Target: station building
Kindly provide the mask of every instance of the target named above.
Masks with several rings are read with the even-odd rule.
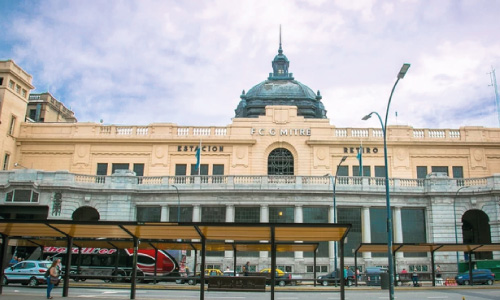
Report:
[[[232,122],[226,126],[193,126],[168,123],[156,123],[145,126],[131,125],[112,125],[78,122],[71,111],[47,93],[29,95],[32,78],[11,60],[0,62],[1,155],[3,170],[0,174],[0,217],[19,219],[110,220],[153,222],[201,221],[206,222],[266,222],[325,223],[334,221],[352,224],[345,247],[346,265],[354,266],[353,250],[361,243],[383,243],[387,242],[385,176],[383,134],[380,128],[338,128],[330,123],[321,95],[295,79],[289,71],[289,62],[280,45],[272,64],[272,71],[266,79],[240,95]],[[394,243],[500,243],[500,129],[468,126],[455,129],[436,129],[389,125],[387,129],[388,166]],[[237,266],[233,266],[233,252],[208,252],[206,268],[237,268],[250,260],[253,272],[270,266],[270,255],[266,252],[239,253]],[[278,254],[277,265],[287,272],[313,274],[313,253],[291,252]],[[431,259],[428,253],[397,253],[396,258],[397,271],[403,269],[430,272]],[[332,271],[337,253],[333,243],[324,243],[317,249],[318,272]],[[455,253],[439,252],[434,258],[444,272],[456,272],[457,258]],[[387,266],[387,256],[375,253],[364,253],[357,263],[362,269],[372,266]],[[484,252],[475,254],[474,260],[500,260],[499,252]],[[188,253],[187,264],[193,270],[194,254]],[[198,169],[196,153],[199,148],[201,157]],[[464,254],[460,252],[459,260],[464,261]]]

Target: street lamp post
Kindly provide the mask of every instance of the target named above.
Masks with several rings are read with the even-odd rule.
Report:
[[[392,213],[390,203],[389,179],[388,174],[387,142],[387,136],[386,132],[387,126],[388,115],[391,102],[394,91],[400,79],[403,79],[411,64],[403,64],[403,65],[398,74],[397,79],[391,91],[387,106],[385,118],[385,122],[382,122],[381,116],[376,112],[372,112],[361,119],[364,120],[368,120],[375,113],[378,117],[383,131],[384,151],[385,175],[386,197],[387,228],[388,237],[387,238],[388,250],[389,284],[389,292],[390,300],[394,300],[394,276],[393,261],[392,246],[393,242],[392,229]]]
[[[179,191],[177,186],[173,185],[172,185],[176,190],[178,199],[177,216],[177,222],[180,222],[180,196]]]
[[[332,179],[333,191],[333,222],[337,224],[336,217],[336,181],[338,173],[338,171],[341,165],[347,158],[347,156],[343,156],[337,166],[336,170],[335,175]],[[337,264],[337,243],[335,240],[334,245],[334,271],[335,269],[337,275],[335,275],[340,277],[339,273],[338,275]]]
[[[463,189],[471,187],[469,186],[461,186],[456,192],[453,203],[454,221],[455,240],[456,244],[458,244],[458,240],[457,223],[456,206],[456,202],[458,195],[458,193]],[[456,256],[457,274],[459,271],[459,253],[460,252],[456,251]]]

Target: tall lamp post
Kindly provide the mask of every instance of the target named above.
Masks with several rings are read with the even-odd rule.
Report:
[[[469,186],[461,186],[456,192],[453,203],[454,221],[455,240],[456,244],[458,244],[458,240],[457,223],[456,206],[456,202],[458,195],[458,193],[463,189],[471,187]],[[459,271],[459,253],[460,252],[456,251],[456,256],[457,274]]]
[[[336,170],[335,175],[332,179],[333,191],[333,222],[337,224],[336,217],[336,181],[338,173],[338,171],[342,163],[346,160],[348,156],[343,156],[337,166]],[[338,272],[337,267],[337,243],[338,242],[334,241],[334,270],[335,270],[338,277],[340,278],[340,275],[336,272]]]
[[[383,122],[381,116],[376,112],[372,112],[361,119],[364,120],[368,120],[375,113],[378,117],[383,131],[384,151],[385,173],[386,199],[387,223],[387,228],[388,238],[387,236],[388,252],[389,282],[389,292],[390,300],[394,300],[394,274],[393,263],[392,246],[393,242],[392,229],[392,215],[390,203],[389,181],[388,172],[387,145],[387,137],[386,132],[389,109],[394,91],[400,79],[403,79],[411,64],[403,64],[403,65],[398,74],[397,79],[391,91],[387,106],[385,118],[385,122]]]
[[[180,222],[180,196],[178,188],[176,185],[172,185],[176,190],[178,199],[177,216],[177,222]]]

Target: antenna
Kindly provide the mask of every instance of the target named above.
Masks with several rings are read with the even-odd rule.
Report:
[[[495,70],[492,65],[492,71],[488,74],[490,74],[491,84],[488,86],[493,86],[494,88],[495,94],[495,98],[497,111],[499,126],[500,128],[500,98],[498,93],[498,89],[496,79]]]

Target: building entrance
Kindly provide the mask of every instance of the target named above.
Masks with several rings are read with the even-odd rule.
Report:
[[[491,235],[488,215],[480,210],[469,210],[463,215],[462,220],[463,226],[462,224],[463,244],[487,244],[491,243]],[[492,252],[479,252],[475,254],[477,260],[489,259],[493,259]]]

